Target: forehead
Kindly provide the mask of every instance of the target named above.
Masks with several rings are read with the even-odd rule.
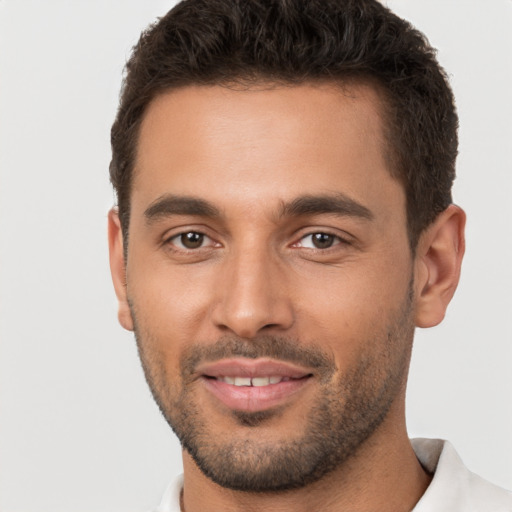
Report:
[[[289,201],[298,195],[342,193],[363,203],[381,195],[384,186],[394,188],[393,193],[401,195],[401,186],[392,177],[387,167],[379,94],[371,86],[359,84],[342,88],[331,84],[309,84],[297,86],[260,86],[243,89],[218,86],[190,86],[171,91],[161,95],[151,102],[141,125],[132,188],[132,208],[143,208],[163,194],[204,196],[220,206],[239,203],[261,209],[275,201]]]

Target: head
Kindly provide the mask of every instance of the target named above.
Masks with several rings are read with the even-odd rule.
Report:
[[[113,156],[109,174],[117,194],[120,217],[127,244],[130,218],[130,195],[141,121],[151,101],[166,91],[190,85],[223,85],[227,87],[247,87],[262,83],[292,85],[325,82],[342,86],[352,83],[370,83],[379,93],[389,170],[401,183],[406,193],[408,230],[411,248],[415,248],[420,233],[452,202],[451,189],[455,174],[458,123],[453,96],[444,71],[437,62],[434,50],[423,35],[376,0],[322,0],[266,1],[188,0],[179,4],[142,35],[127,65],[119,109],[112,131]]]
[[[414,327],[436,325],[442,318],[456,286],[463,249],[463,213],[450,203],[456,150],[456,117],[450,88],[424,37],[376,1],[301,1],[189,0],[178,5],[143,35],[128,64],[118,115],[113,127],[111,177],[118,196],[118,210],[110,214],[111,263],[123,327],[135,331],[143,367],[155,399],[185,448],[185,462],[224,487],[246,491],[278,491],[303,486],[344,468],[368,443],[390,438],[405,430],[404,395]]]

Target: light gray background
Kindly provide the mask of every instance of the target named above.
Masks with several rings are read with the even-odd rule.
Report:
[[[107,262],[106,213],[114,199],[106,176],[110,156],[109,129],[115,113],[122,66],[141,30],[174,3],[161,0],[76,1],[0,0],[0,289],[0,511],[5,512],[137,512],[155,505],[169,479],[181,469],[179,446],[151,399],[139,367],[132,335],[119,328]],[[510,196],[512,189],[512,1],[391,0],[387,3],[428,35],[452,78],[460,113],[460,153],[455,198],[468,212],[467,252],[461,285],[442,327],[418,332],[408,394],[408,419],[411,435],[450,438],[469,467],[494,482],[512,489],[512,327],[512,240]]]

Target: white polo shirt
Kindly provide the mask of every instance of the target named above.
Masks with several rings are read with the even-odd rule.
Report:
[[[412,445],[420,463],[430,472],[435,474],[425,493],[411,512],[512,512],[512,493],[490,483],[469,471],[463,464],[452,445],[448,441],[427,439],[412,439]],[[163,497],[161,504],[154,512],[180,512],[180,494],[183,484],[183,477],[180,476],[168,486]]]

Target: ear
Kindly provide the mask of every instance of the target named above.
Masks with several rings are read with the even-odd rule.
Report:
[[[128,330],[133,331],[133,321],[127,298],[126,273],[123,244],[123,238],[121,226],[117,209],[115,207],[109,211],[108,218],[108,234],[110,265],[111,273],[116,294],[118,301],[118,318],[121,326]]]
[[[447,307],[453,296],[457,287],[459,280],[462,260],[465,249],[464,230],[466,217],[464,211],[456,205],[450,205],[425,231],[420,237],[417,248],[415,262],[415,288],[416,300],[415,319],[417,327],[431,327],[437,325],[443,320]]]

